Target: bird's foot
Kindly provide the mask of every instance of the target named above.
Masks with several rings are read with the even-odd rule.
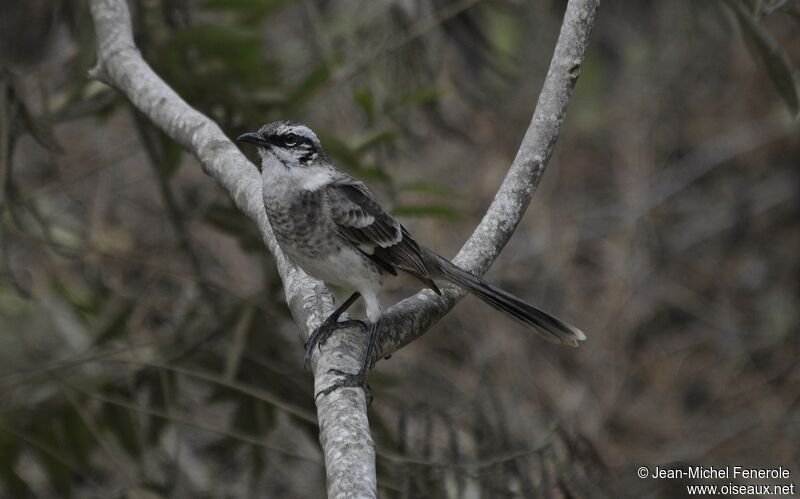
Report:
[[[335,320],[325,320],[314,330],[305,346],[304,363],[304,367],[307,371],[310,365],[311,357],[315,346],[321,348],[327,341],[333,332],[339,329],[355,326],[360,326],[366,329],[366,324],[362,321],[354,319],[339,322]]]
[[[337,369],[330,369],[329,373],[341,376],[341,378],[330,386],[322,390],[316,395],[315,399],[321,396],[327,395],[340,388],[351,387],[360,388],[364,389],[367,400],[367,406],[372,402],[372,391],[367,382],[367,370],[361,370],[356,373],[350,373]]]

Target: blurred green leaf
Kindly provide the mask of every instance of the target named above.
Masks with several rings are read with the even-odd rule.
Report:
[[[27,484],[15,471],[11,466],[6,467],[5,463],[0,462],[0,477],[2,477],[5,488],[10,494],[8,497],[12,497],[16,499],[23,499],[35,497],[34,493]],[[0,489],[1,492],[4,489]]]
[[[96,39],[94,27],[89,8],[87,3],[83,2],[74,2],[75,9],[67,9],[67,11],[73,18],[74,33],[76,34],[78,50],[77,65],[75,69],[75,74],[85,75],[96,62]],[[74,78],[65,91],[68,102],[79,101],[83,96],[84,90],[92,84],[92,80],[84,77]]]
[[[377,181],[387,183],[391,182],[391,177],[382,169],[374,165],[369,165],[367,166],[362,166],[348,169],[350,170],[348,171],[360,179],[370,181]]]
[[[6,490],[10,494],[9,497],[24,499],[34,496],[33,492],[27,484],[16,472],[14,468],[21,449],[19,442],[13,435],[0,430],[0,480],[4,486],[0,491]]]
[[[72,497],[72,470],[60,460],[49,453],[37,448],[35,452],[37,458],[42,467],[45,471],[48,477],[50,485],[59,495],[59,497]]]
[[[360,150],[351,146],[332,135],[321,132],[318,134],[326,151],[337,166],[347,171],[355,176],[364,180],[375,180],[385,182],[390,181],[390,178],[385,171],[374,165],[364,164],[361,157],[364,150]],[[367,140],[370,142],[379,142],[388,140],[390,137],[381,132]]]
[[[125,499],[161,499],[170,496],[166,495],[163,495],[157,488],[148,486],[138,486],[129,490],[125,494]]]
[[[213,11],[226,12],[236,15],[238,22],[249,24],[255,24],[293,2],[292,0],[208,0],[201,5],[204,9]]]
[[[65,442],[60,438],[62,432],[58,424],[58,417],[53,418],[51,413],[42,412],[43,417],[35,419],[31,427],[31,436],[35,437],[37,444],[32,447],[37,460],[47,474],[51,487],[64,497],[71,497],[72,491],[72,479],[73,471],[66,461],[66,457],[56,453],[65,448]]]
[[[424,88],[405,94],[399,99],[400,103],[410,105],[418,105],[431,103],[436,101],[445,94],[442,91],[436,88]]]
[[[165,164],[159,166],[159,173],[163,179],[171,179],[178,171],[183,153],[183,149],[173,140],[159,130],[159,137],[163,147]]]
[[[83,419],[75,407],[70,406],[66,406],[63,411],[55,415],[54,420],[58,423],[61,443],[59,447],[74,460],[74,461],[81,469],[85,470],[89,468],[92,449],[93,439],[90,429],[86,425]]]
[[[261,436],[273,428],[275,420],[275,413],[274,408],[249,396],[242,396],[234,413],[232,424],[233,428],[246,433],[256,436]]]
[[[316,67],[298,84],[291,91],[286,101],[286,113],[290,115],[294,114],[313,94],[317,90],[327,81],[330,75],[330,69],[327,64],[323,63]]]
[[[751,13],[735,0],[725,0],[725,4],[733,11],[746,45],[754,58],[762,64],[766,70],[770,79],[789,109],[793,116],[797,116],[800,111],[800,98],[798,94],[798,84],[795,78],[796,71],[786,53],[767,31],[762,27]]]
[[[172,400],[177,391],[177,377],[174,372],[162,369],[149,369],[142,381],[142,386],[146,388],[148,392],[147,398],[149,406],[158,409],[163,412],[168,412],[169,408],[172,404]],[[152,444],[156,443],[160,437],[163,431],[170,422],[167,418],[152,415],[147,418],[147,426],[146,441]]]
[[[426,205],[417,204],[415,205],[406,205],[396,207],[393,211],[394,215],[398,216],[421,217],[431,217],[449,219],[461,219],[465,218],[465,215],[450,207],[436,204]]]
[[[89,317],[96,315],[102,302],[93,291],[93,290],[83,284],[73,280],[61,279],[54,279],[52,289],[62,297],[70,305],[77,311],[80,318],[85,320]]]
[[[371,123],[374,119],[375,105],[373,92],[366,88],[362,88],[354,91],[353,98],[354,102],[359,106],[364,113],[367,121]]]
[[[230,27],[219,25],[194,25],[175,32],[167,45],[164,63],[159,66],[178,77],[182,87],[196,92],[200,89],[216,90],[214,94],[226,94],[226,88],[223,84],[236,85],[247,84],[256,85],[264,81],[266,74],[261,57],[261,36],[255,31],[238,26]],[[191,62],[191,71],[179,70],[185,67],[187,57]]]
[[[356,154],[362,154],[380,145],[393,142],[398,136],[397,132],[392,130],[381,130],[373,133],[364,138],[355,148]]]
[[[138,459],[141,455],[142,450],[139,439],[138,425],[129,409],[113,403],[107,402],[102,405],[102,424],[117,440],[126,452],[133,457]],[[129,397],[124,390],[108,385],[103,391],[108,394],[120,397],[120,396]]]
[[[517,57],[525,41],[524,35],[528,25],[525,20],[520,18],[517,12],[507,11],[500,9],[485,9],[484,14],[487,26],[486,31],[486,39],[481,45],[483,49],[481,53],[486,54],[484,61],[486,67],[495,70],[500,77],[508,77],[518,71],[520,65]]]
[[[250,450],[251,460],[250,465],[253,470],[253,474],[255,478],[259,478],[264,474],[265,470],[265,466],[264,449],[261,448],[255,445],[251,445]]]
[[[229,26],[210,24],[200,24],[187,27],[175,32],[170,43],[194,49],[206,55],[225,56],[233,54],[238,55],[232,63],[236,64],[242,60],[257,56],[261,41],[260,35],[256,31]]]
[[[345,168],[362,168],[359,157],[356,151],[343,141],[320,130],[318,134],[326,152],[334,159],[337,166]]]
[[[94,345],[99,346],[104,344],[113,339],[121,336],[127,329],[128,321],[134,309],[135,302],[127,298],[117,296],[107,299],[104,305],[105,309],[103,312],[95,331],[92,334]]]

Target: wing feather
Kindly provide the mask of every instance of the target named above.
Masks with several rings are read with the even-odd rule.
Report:
[[[396,275],[396,268],[412,274],[439,294],[439,290],[434,282],[426,265],[420,247],[403,226],[382,208],[364,184],[346,175],[342,176],[325,186],[325,193],[331,216],[335,222],[340,235],[350,242],[382,268]]]

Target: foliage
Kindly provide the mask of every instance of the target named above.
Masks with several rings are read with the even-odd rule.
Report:
[[[785,139],[786,128],[760,122],[773,97],[743,90],[769,80],[793,115],[798,113],[796,30],[798,11],[790,2],[721,0],[724,6],[630,3],[630,12],[610,6],[595,47],[583,66],[557,168],[546,180],[550,196],[537,203],[493,274],[515,292],[579,315],[593,339],[576,355],[527,343],[523,332],[476,307],[447,320],[421,350],[371,375],[377,397],[370,416],[378,447],[381,493],[387,497],[525,496],[573,487],[601,487],[600,460],[581,436],[548,433],[567,413],[619,462],[680,437],[683,426],[705,429],[679,449],[714,448],[708,427],[721,428],[718,444],[747,427],[731,425],[731,386],[765,387],[770,395],[752,406],[780,427],[774,406],[792,407],[796,390],[796,293],[791,271],[796,269],[796,144]],[[113,90],[84,77],[93,63],[93,33],[85,2],[45,0],[53,17],[33,26],[39,1],[18,2],[33,46],[9,57],[0,77],[0,361],[0,497],[237,497],[318,495],[323,479],[310,377],[302,371],[301,348],[276,275],[256,231],[176,144],[135,114]],[[527,123],[563,2],[432,2],[429,18],[413,1],[382,4],[274,0],[132,1],[138,47],[160,75],[189,103],[213,117],[231,137],[274,119],[305,119],[316,129],[335,164],[365,181],[412,228],[433,226],[420,237],[445,254],[489,201]],[[736,65],[736,35],[764,70],[750,73]],[[726,133],[728,121],[752,125],[707,146],[708,137]],[[573,458],[575,476],[555,470]],[[729,18],[739,34],[715,30]],[[698,323],[730,328],[716,336]],[[791,438],[759,439],[776,448]]]
[[[746,45],[756,60],[762,65],[771,81],[793,116],[797,117],[800,112],[800,103],[798,77],[799,72],[790,59],[786,52],[780,45],[759,22],[758,18],[781,8],[770,9],[759,2],[755,2],[755,9],[748,8],[747,2],[736,0],[725,0],[725,4],[733,11],[735,19]],[[783,7],[788,7],[788,2],[783,2]]]

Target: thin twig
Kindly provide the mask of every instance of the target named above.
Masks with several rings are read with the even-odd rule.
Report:
[[[122,397],[90,391],[78,386],[64,383],[70,388],[93,399],[140,413],[165,419],[171,422],[204,430],[257,446],[282,455],[310,462],[316,464],[322,464],[319,459],[276,446],[237,430],[230,429],[196,420],[187,416],[151,407],[143,407]]]
[[[127,359],[110,358],[102,359],[97,359],[103,362],[124,364],[169,371],[206,381],[238,391],[260,401],[267,403],[293,416],[312,424],[317,424],[316,416],[305,409],[257,387],[248,385],[207,371],[154,362],[150,362]]]

